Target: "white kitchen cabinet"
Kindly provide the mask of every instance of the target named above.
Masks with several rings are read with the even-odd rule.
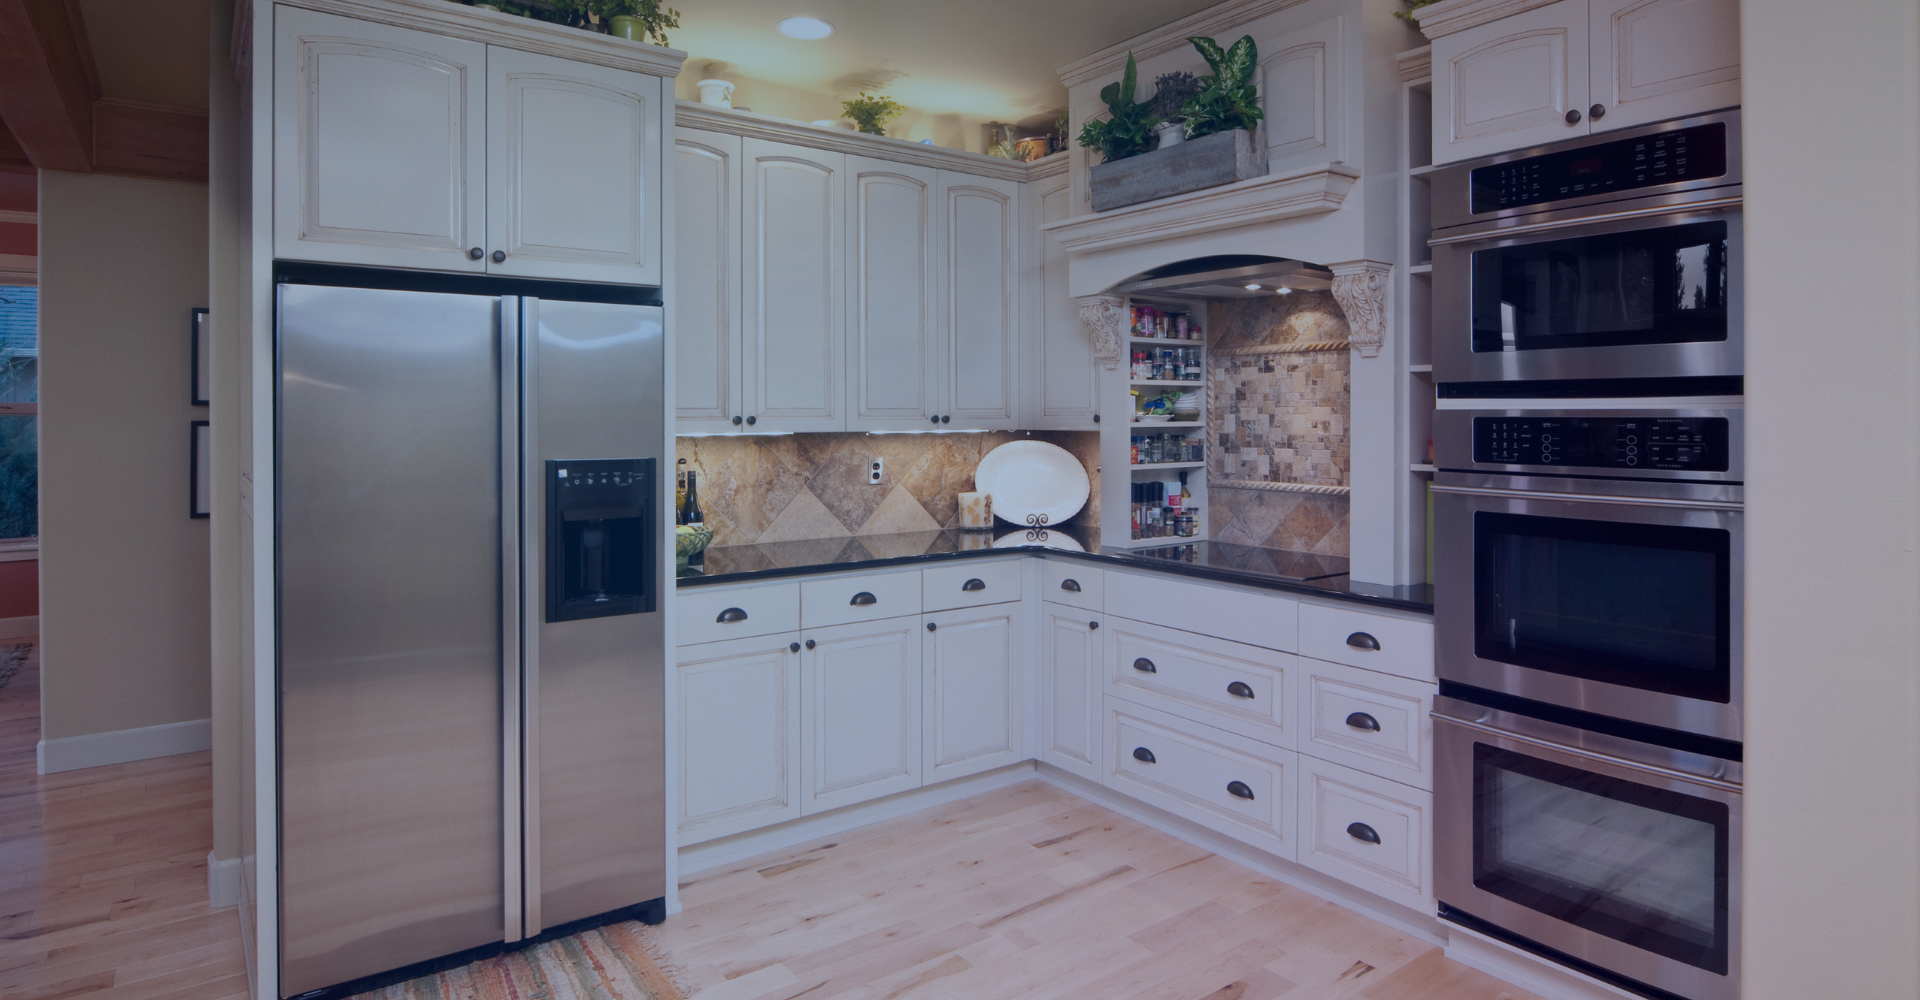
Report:
[[[938,424],[939,343],[937,319],[938,181],[936,169],[855,156],[846,157],[847,245],[848,429],[853,430],[923,430]]]
[[[1039,760],[1091,780],[1100,780],[1098,763],[1101,727],[1103,636],[1099,628],[1101,615],[1083,609],[1045,602],[1041,604],[1042,716]]]
[[[678,825],[681,844],[696,843],[801,816],[800,753],[800,645],[797,632],[680,647],[677,669],[678,733]]]
[[[845,428],[843,377],[844,322],[843,279],[844,199],[844,154],[751,138],[742,139],[743,197],[743,334],[742,381],[745,398],[744,429],[762,431],[839,431]]]
[[[1027,759],[1023,737],[1024,674],[1020,664],[1027,618],[1018,602],[924,615],[923,687],[923,757],[926,781],[930,783],[990,770]]]
[[[741,354],[740,277],[741,247],[740,200],[741,139],[735,136],[676,127],[675,164],[675,304],[676,428],[680,433],[712,433],[733,430],[732,418],[742,414],[739,358]]]
[[[1422,912],[1432,913],[1434,904],[1431,873],[1432,793],[1349,768],[1317,760],[1304,754],[1299,757],[1298,860],[1302,864]]]
[[[484,273],[487,261],[469,252],[486,242],[486,104],[488,47],[478,42],[289,7],[277,7],[274,22],[274,254],[276,258]]]
[[[1435,162],[1450,162],[1587,135],[1588,131],[1588,0],[1561,1],[1438,38],[1432,47]]]
[[[918,787],[922,784],[922,650],[920,617],[914,616],[804,630],[801,671],[804,745],[801,757],[803,790],[802,816]]]
[[[1671,119],[1740,104],[1740,33],[1739,0],[1588,0],[1591,63],[1590,124],[1594,132]],[[1604,107],[1604,116],[1595,119],[1591,113],[1593,107]]]
[[[1014,429],[1019,422],[1016,368],[1019,323],[1018,182],[940,170],[939,189],[942,280],[944,355],[940,380],[944,390],[938,402],[943,429]]]
[[[1034,248],[1038,263],[1036,306],[1031,322],[1034,333],[1030,348],[1022,354],[1024,363],[1038,366],[1031,378],[1036,396],[1029,425],[1035,429],[1098,430],[1098,373],[1091,341],[1079,320],[1077,303],[1069,293],[1067,254],[1056,235],[1035,231]],[[1069,178],[1064,172],[1031,183],[1028,195],[1034,227],[1067,219],[1072,210]]]
[[[518,277],[651,285],[660,285],[664,275],[660,247],[661,175],[661,79],[648,75],[493,46],[488,50],[488,272]]]
[[[1267,115],[1259,131],[1268,143],[1268,170],[1271,175],[1313,164],[1345,160],[1340,131],[1344,116],[1341,104],[1340,70],[1343,18],[1334,17],[1282,34],[1270,47],[1263,42],[1258,75],[1262,104]]]

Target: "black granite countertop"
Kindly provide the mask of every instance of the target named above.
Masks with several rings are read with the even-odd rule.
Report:
[[[1431,614],[1433,610],[1430,585],[1388,586],[1351,581],[1346,558],[1211,541],[1167,539],[1164,546],[1136,548],[1100,545],[1096,530],[1070,526],[1031,531],[1002,524],[995,533],[968,533],[952,530],[719,546],[707,548],[702,564],[680,571],[679,587],[735,583],[864,568],[878,569],[960,559],[1035,553],[1045,556],[1172,573],[1203,579]]]

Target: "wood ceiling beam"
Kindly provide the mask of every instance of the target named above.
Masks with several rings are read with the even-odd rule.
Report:
[[[93,169],[95,83],[91,78],[91,55],[76,13],[64,0],[0,0],[0,117],[35,167],[85,172]]]
[[[4,121],[0,121],[0,172],[9,173],[34,173],[36,169],[24,150],[6,127]]]
[[[199,182],[208,181],[209,118],[204,112],[104,99],[93,104],[94,148],[94,170],[105,173]]]

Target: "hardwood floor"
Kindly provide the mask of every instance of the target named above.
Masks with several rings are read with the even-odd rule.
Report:
[[[1436,947],[1190,845],[1037,780],[689,878],[680,885],[684,910],[660,928],[659,941],[703,1000],[896,1000],[1491,1000],[1540,1000],[1533,994],[1452,962]]]
[[[35,745],[38,738],[39,666],[37,649],[0,693],[0,1000],[239,1000],[248,994],[239,923],[234,910],[208,907],[206,858],[211,846],[210,753],[204,752],[40,776],[36,772]]]

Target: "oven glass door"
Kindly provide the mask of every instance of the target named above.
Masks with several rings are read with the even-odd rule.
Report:
[[[1608,938],[1719,975],[1728,974],[1731,819],[1727,803],[1619,778],[1475,741],[1472,765],[1472,880],[1476,888]]]
[[[1732,673],[1731,534],[1726,529],[1637,522],[1551,517],[1481,510],[1473,513],[1474,579],[1474,654],[1480,658],[1605,683],[1722,704],[1730,702]]]
[[[1729,227],[1724,218],[1523,243],[1479,250],[1471,253],[1472,351],[1476,353],[1727,341],[1729,334]]]

